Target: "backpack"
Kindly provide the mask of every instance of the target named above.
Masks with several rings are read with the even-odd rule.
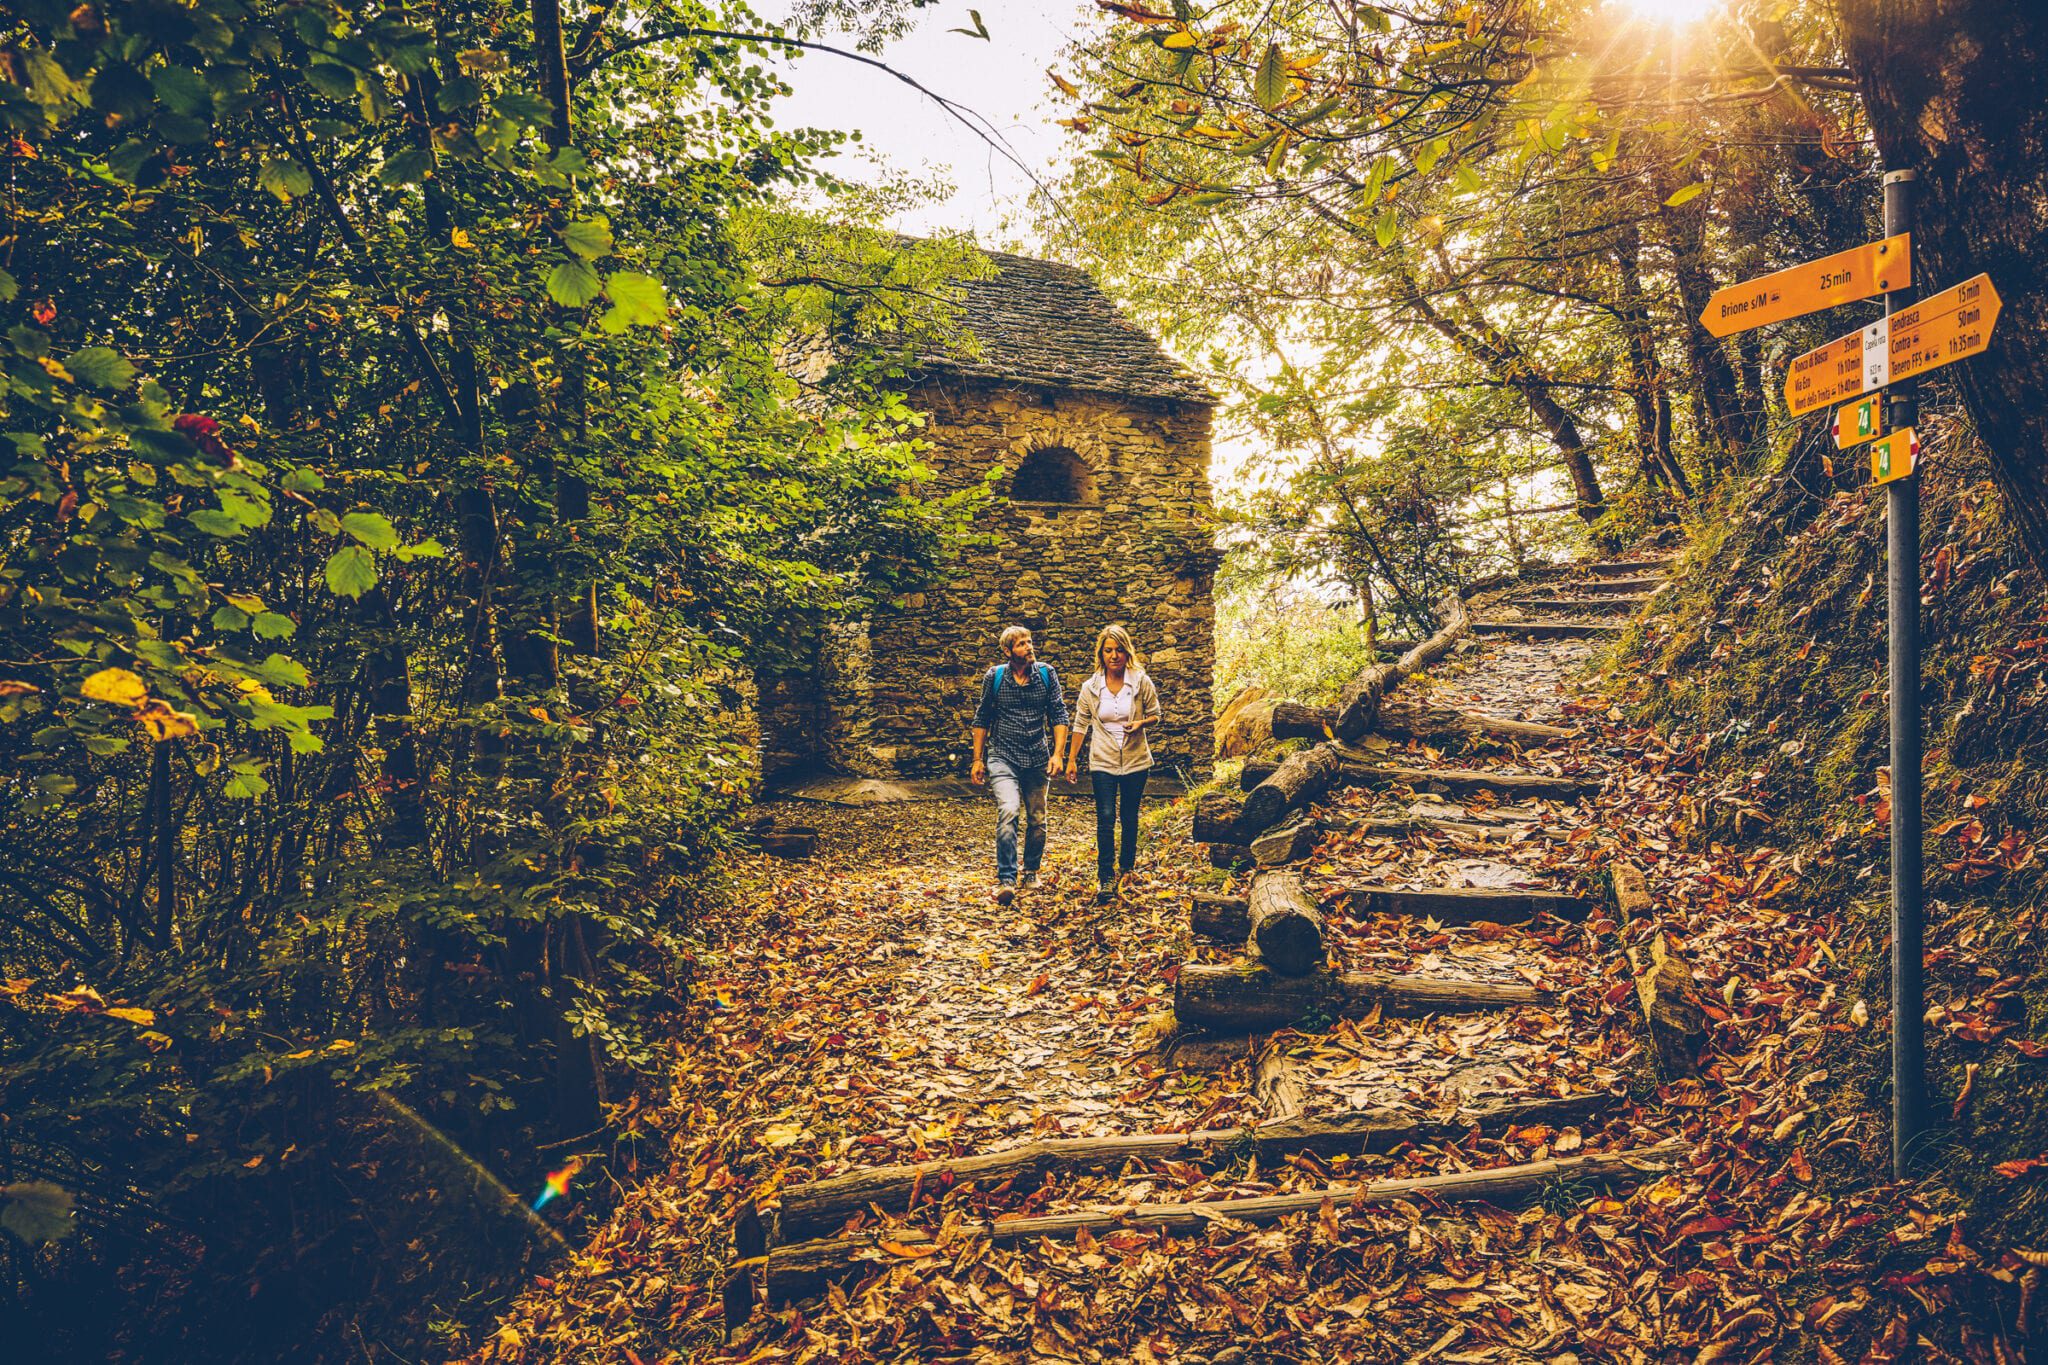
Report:
[[[991,700],[998,694],[1004,680],[1011,670],[1007,664],[998,664],[991,671],[991,678],[985,687]],[[1049,697],[1049,682],[1050,666],[1041,660],[1034,664],[1037,681],[1046,688]]]

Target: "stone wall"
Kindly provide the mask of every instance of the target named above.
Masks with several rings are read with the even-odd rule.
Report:
[[[981,526],[997,543],[965,551],[949,581],[916,593],[857,628],[834,627],[820,649],[821,755],[843,770],[877,776],[964,774],[971,748],[969,729],[980,679],[996,658],[996,636],[1007,623],[1031,627],[1041,660],[1057,668],[1071,704],[1092,668],[1093,643],[1101,625],[1121,622],[1130,632],[1160,693],[1165,720],[1152,734],[1157,765],[1205,777],[1212,759],[1213,575],[1216,563],[1209,484],[1210,410],[1206,405],[1163,399],[1127,399],[943,376],[918,386],[911,403],[930,415],[928,462],[947,489],[978,482],[993,463],[1013,472],[1032,451],[1060,446],[1084,461],[1093,503],[994,503]]]

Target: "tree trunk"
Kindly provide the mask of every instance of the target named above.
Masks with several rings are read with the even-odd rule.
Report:
[[[1705,232],[1708,195],[1702,194],[1679,206],[1661,205],[1659,212],[1684,315],[1681,326],[1692,368],[1695,392],[1705,424],[1701,434],[1703,445],[1715,450],[1716,458],[1709,462],[1717,472],[1734,468],[1753,444],[1757,429],[1742,408],[1736,376],[1725,346],[1705,330],[1699,320],[1717,286],[1706,260]],[[1656,194],[1663,198],[1681,187],[1668,169],[1655,175]]]
[[[1638,458],[1647,479],[1665,485],[1681,501],[1689,501],[1694,491],[1671,445],[1671,407],[1668,389],[1640,273],[1640,232],[1632,222],[1619,232],[1614,254],[1622,289],[1618,306],[1622,330],[1627,341],[1626,357],[1631,403],[1635,415]]]
[[[1248,900],[1244,898],[1207,893],[1193,893],[1190,900],[1190,929],[1196,936],[1233,945],[1245,942],[1251,930]]]
[[[1253,878],[1248,904],[1248,946],[1270,970],[1289,976],[1303,976],[1322,967],[1326,959],[1323,917],[1297,874],[1289,872],[1264,872]]]
[[[1228,1033],[1264,1032],[1300,1026],[1312,1017],[1360,1017],[1376,1009],[1391,1015],[1423,1015],[1442,1012],[1492,1010],[1545,1003],[1548,994],[1530,986],[1386,973],[1321,973],[1293,978],[1247,964],[1221,966],[1187,963],[1180,968],[1175,984],[1175,1015],[1181,1027]]]
[[[2048,288],[2048,107],[2040,85],[2048,65],[2048,6],[2026,0],[1836,0],[1850,63],[1858,74],[1875,139],[1888,168],[1917,170],[1914,246],[1916,282],[1924,295],[1988,271],[2005,305],[1989,351],[1941,371],[1956,383],[1990,460],[2005,503],[2037,570],[2048,576]]]
[[[1389,665],[1368,667],[1344,689],[1335,730],[1336,738],[1347,743],[1355,742],[1373,728],[1383,699],[1409,677],[1448,653],[1455,642],[1470,632],[1472,622],[1462,595],[1450,592],[1440,603],[1439,610],[1443,623],[1436,632]]]
[[[1598,519],[1605,509],[1604,498],[1592,460],[1572,414],[1552,397],[1548,383],[1536,374],[1533,362],[1507,337],[1498,331],[1462,293],[1457,293],[1474,325],[1464,326],[1434,305],[1411,275],[1401,274],[1398,278],[1407,302],[1428,326],[1484,365],[1491,377],[1520,393],[1556,448],[1572,482],[1580,517],[1589,522]]]
[[[1202,843],[1237,843],[1242,803],[1223,792],[1212,792],[1198,798],[1194,811],[1191,834],[1194,841]]]
[[[1286,757],[1254,790],[1247,794],[1239,824],[1241,832],[1254,835],[1272,827],[1286,814],[1316,799],[1327,789],[1341,761],[1329,745],[1320,745]]]

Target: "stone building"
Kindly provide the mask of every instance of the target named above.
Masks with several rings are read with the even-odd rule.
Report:
[[[1165,719],[1152,738],[1159,770],[1205,774],[1212,757],[1213,575],[1216,564],[1208,474],[1213,397],[1120,312],[1082,269],[992,252],[993,277],[964,284],[963,323],[979,342],[976,354],[928,358],[919,371],[909,401],[928,416],[926,461],[944,489],[980,483],[992,465],[1005,470],[981,528],[999,538],[994,548],[968,548],[942,580],[863,620],[826,624],[803,672],[759,679],[763,776],[771,781],[817,770],[885,778],[963,775],[971,752],[970,720],[1002,626],[1016,622],[1033,629],[1040,659],[1057,668],[1071,703],[1093,668],[1092,645],[1102,624],[1120,622],[1129,629],[1160,692]]]

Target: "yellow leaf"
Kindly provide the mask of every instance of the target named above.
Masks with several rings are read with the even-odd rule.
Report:
[[[142,1027],[153,1026],[156,1018],[154,1011],[128,1007],[108,1007],[105,1012],[107,1016],[124,1020]]]
[[[1047,74],[1054,84],[1062,93],[1071,98],[1080,96],[1079,88],[1059,75],[1056,71],[1047,67]]]
[[[99,670],[85,679],[80,688],[80,694],[83,699],[117,705],[139,705],[147,696],[146,684],[138,675],[126,669],[116,667]]]
[[[160,741],[190,737],[198,733],[197,717],[190,713],[179,711],[160,699],[150,699],[138,706],[136,718],[145,728],[153,740]]]
[[[336,1039],[328,1045],[328,1052],[343,1052],[352,1050],[357,1047],[357,1043],[351,1039]]]
[[[463,250],[474,250],[474,243],[466,230],[460,227],[456,227],[451,230],[450,238],[453,246]]]
[[[1167,36],[1162,45],[1168,49],[1182,49],[1195,47],[1197,41],[1196,36],[1186,30],[1182,30]]]

